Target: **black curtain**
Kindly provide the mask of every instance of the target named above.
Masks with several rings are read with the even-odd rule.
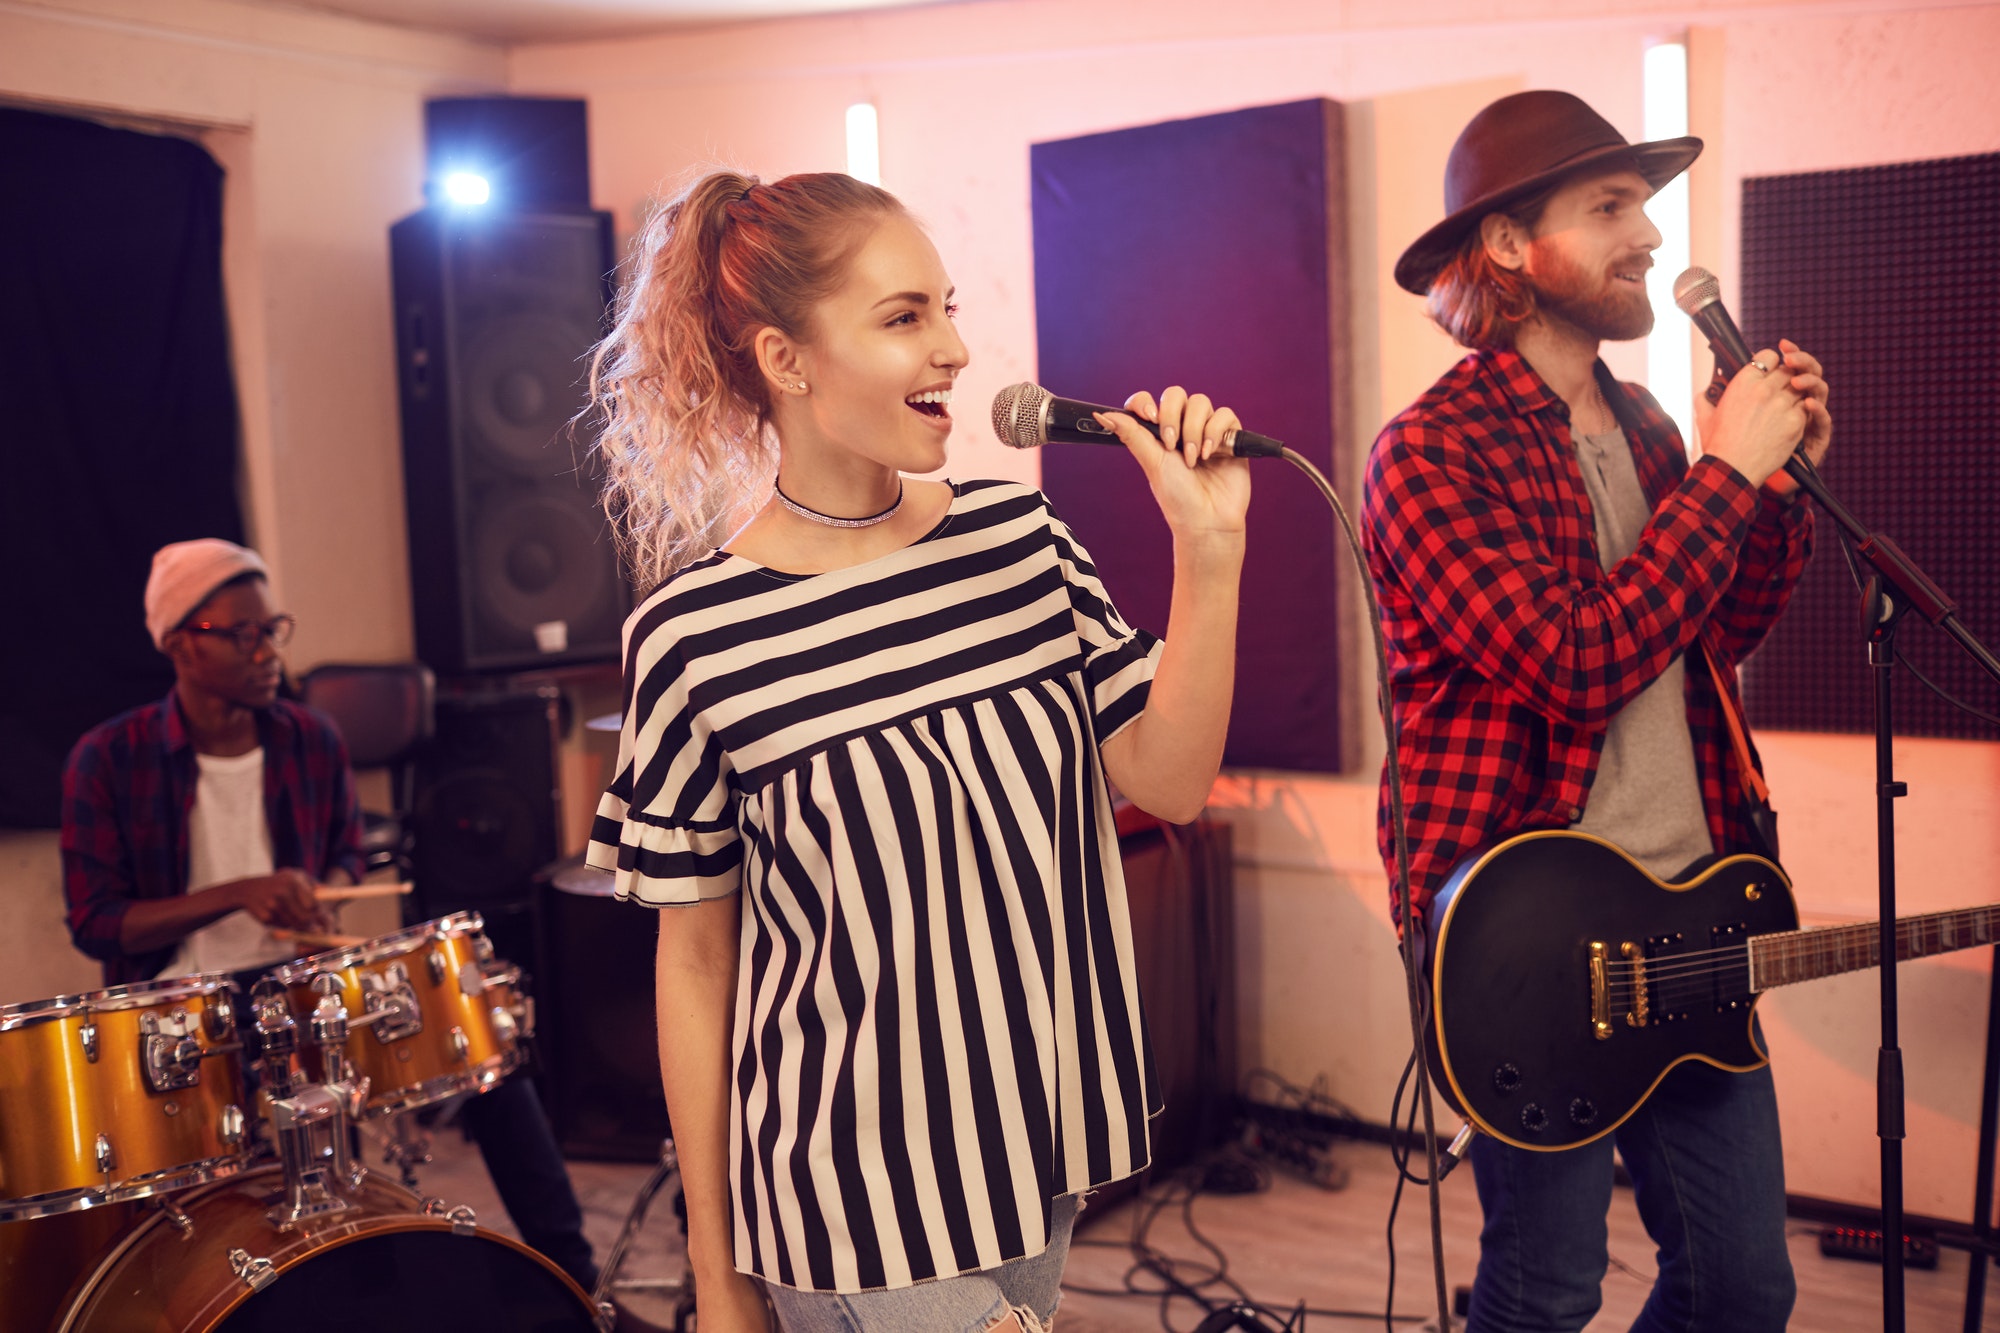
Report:
[[[80,733],[123,709],[163,696],[173,674],[143,629],[143,592],[153,550],[169,542],[203,535],[243,540],[236,486],[238,413],[230,365],[221,269],[223,171],[202,147],[180,139],[116,129],[73,118],[0,110],[0,366],[0,678],[0,826],[50,827],[58,823],[61,766]]]

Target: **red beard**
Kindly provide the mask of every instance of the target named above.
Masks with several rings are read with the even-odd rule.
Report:
[[[1599,275],[1588,272],[1558,246],[1538,242],[1533,282],[1540,311],[1563,320],[1600,341],[1627,341],[1646,336],[1654,325],[1654,313],[1643,284],[1633,287],[1611,276],[1609,268]]]

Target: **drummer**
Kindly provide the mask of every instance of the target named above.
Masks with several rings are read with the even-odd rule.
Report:
[[[322,717],[277,695],[283,670],[278,650],[292,633],[293,618],[272,608],[266,568],[257,553],[224,540],[205,539],[173,544],[156,553],[145,597],[146,628],[175,668],[176,686],[162,702],[127,712],[86,734],[72,751],[65,773],[62,848],[69,927],[77,947],[102,963],[106,986],[197,972],[234,972],[290,960],[298,951],[269,930],[327,930],[332,922],[314,894],[316,883],[357,883],[363,871],[358,811],[343,744]]]
[[[82,736],[65,769],[61,844],[69,929],[77,948],[101,962],[107,987],[196,972],[251,973],[299,954],[272,929],[318,931],[332,925],[316,891],[323,883],[357,883],[363,872],[359,814],[344,745],[323,715],[279,697],[282,648],[294,618],[273,608],[266,566],[256,552],[227,541],[202,539],[171,544],[156,553],[144,600],[147,630],[174,667],[176,684],[162,701],[123,713]],[[532,1083],[517,1077],[467,1101],[461,1115],[521,1236],[590,1291],[597,1277],[576,1197]]]

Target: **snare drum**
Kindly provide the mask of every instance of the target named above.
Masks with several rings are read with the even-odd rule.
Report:
[[[250,1158],[232,983],[223,974],[202,974],[0,1007],[0,1221],[39,1217],[216,1181],[242,1170]]]
[[[268,1216],[271,1198],[284,1190],[281,1170],[267,1166],[229,1182],[177,1197],[170,1209],[152,1211],[101,1258],[53,1328],[58,1333],[286,1333],[339,1328],[384,1333],[427,1333],[457,1329],[535,1330],[539,1333],[594,1333],[598,1326],[587,1295],[547,1259],[518,1242],[477,1227],[468,1210],[445,1210],[376,1175],[337,1195],[345,1207],[277,1228]]]
[[[319,1047],[306,1038],[314,1009],[324,994],[339,994],[350,1029],[343,1049],[350,1077],[364,1076],[370,1081],[365,1116],[371,1118],[425,1105],[459,1093],[486,1091],[516,1069],[525,1057],[517,970],[496,969],[479,914],[467,911],[417,925],[347,948],[316,955],[273,969],[268,975],[288,989],[300,1030],[299,1053],[310,1078],[325,1080]]]

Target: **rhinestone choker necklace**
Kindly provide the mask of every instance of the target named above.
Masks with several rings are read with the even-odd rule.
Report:
[[[864,528],[887,521],[898,513],[904,500],[904,484],[899,480],[898,497],[889,507],[875,514],[858,518],[843,518],[825,514],[797,502],[774,485],[776,496],[783,506],[801,518],[827,526],[846,529]]]

